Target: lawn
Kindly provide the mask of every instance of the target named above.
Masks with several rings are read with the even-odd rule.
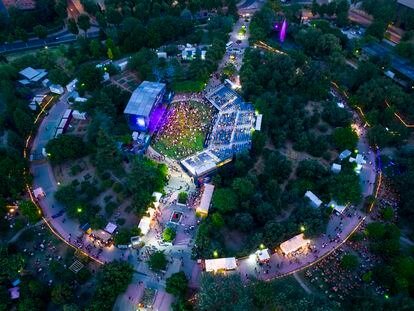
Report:
[[[174,82],[172,85],[173,90],[177,93],[182,93],[199,92],[203,90],[205,86],[205,83],[202,81],[183,81],[181,82]]]
[[[168,157],[175,159],[181,159],[203,149],[203,143],[211,120],[213,115],[213,108],[206,104],[193,101],[187,102],[178,102],[173,104],[168,113],[154,141],[153,145],[154,149]]]

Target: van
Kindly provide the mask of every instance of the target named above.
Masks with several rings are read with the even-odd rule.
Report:
[[[232,47],[234,43],[235,42],[231,41],[226,44],[226,49],[228,49]]]

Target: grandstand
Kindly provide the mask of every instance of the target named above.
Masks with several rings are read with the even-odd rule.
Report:
[[[214,118],[210,133],[207,134],[205,145],[206,149],[181,161],[184,168],[194,177],[200,177],[206,175],[225,163],[231,161],[234,155],[250,149],[252,136],[256,122],[254,109],[252,105],[243,101],[241,97],[238,93],[224,85],[220,85],[206,95],[206,99],[219,111],[215,118]]]

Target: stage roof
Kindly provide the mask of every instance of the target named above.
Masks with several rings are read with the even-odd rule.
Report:
[[[124,114],[138,115],[140,116],[149,117],[149,116],[158,96],[162,92],[166,85],[163,83],[143,81],[134,91],[124,111]]]

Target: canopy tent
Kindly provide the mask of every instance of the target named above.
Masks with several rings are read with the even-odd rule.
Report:
[[[213,272],[223,270],[233,270],[237,268],[237,262],[235,257],[231,257],[229,258],[208,259],[205,260],[205,270],[208,272]]]
[[[102,230],[94,230],[91,232],[91,236],[96,239],[101,241],[101,242],[106,244],[110,242],[112,237],[109,233]]]
[[[304,238],[304,234],[302,232],[301,234],[297,235],[290,239],[282,243],[280,246],[281,249],[284,254],[288,254],[293,252],[309,244],[310,240]]]
[[[205,184],[203,188],[203,192],[200,203],[197,209],[197,212],[201,214],[203,216],[207,216],[212,198],[215,186],[210,184]]]
[[[141,234],[145,235],[149,232],[150,228],[151,218],[146,216],[145,216],[143,217],[142,217],[139,223],[138,228],[141,230]]]
[[[113,234],[117,227],[117,225],[113,223],[109,222],[105,228],[104,230],[109,233],[112,234]]]
[[[260,262],[268,262],[266,261],[270,260],[270,254],[269,249],[265,249],[263,250],[259,250],[256,252],[257,260]]]

